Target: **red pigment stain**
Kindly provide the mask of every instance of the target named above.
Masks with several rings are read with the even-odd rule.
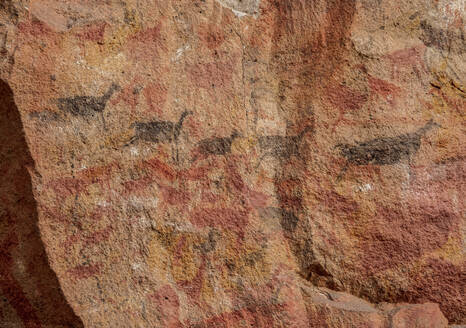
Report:
[[[151,83],[146,86],[143,91],[145,98],[147,104],[150,112],[154,112],[158,114],[162,114],[162,110],[166,102],[168,89],[163,85],[159,83]]]
[[[64,215],[62,215],[61,210],[59,207],[55,207],[51,208],[46,206],[43,204],[39,204],[38,206],[39,212],[42,216],[48,220],[50,220],[56,222],[68,224],[69,222],[69,218],[68,218]]]
[[[107,182],[110,180],[113,169],[119,165],[114,163],[109,165],[89,168],[81,171],[77,174],[78,178],[67,177],[56,179],[51,181],[47,183],[47,187],[51,188],[60,199],[64,199],[68,196],[78,194],[85,191],[90,184],[99,183],[102,187],[105,182]]]
[[[394,100],[401,92],[401,88],[393,84],[383,80],[369,76],[368,80],[369,82],[369,86],[372,92],[374,92],[387,99],[392,106],[394,104]]]
[[[343,85],[338,86],[330,89],[326,95],[327,99],[332,105],[338,109],[339,115],[333,126],[332,132],[335,132],[336,127],[344,120],[344,116],[347,111],[352,111],[360,109],[367,100],[368,99],[367,95]]]
[[[165,202],[169,204],[170,205],[187,205],[190,200],[190,194],[186,191],[178,189],[168,186],[159,186],[162,192],[162,196]]]
[[[465,282],[466,262],[464,261],[458,265],[455,265],[442,259],[428,259],[423,267],[418,276],[414,277],[413,282],[413,286],[409,293],[405,295],[407,302],[414,303],[434,302],[439,304],[441,311],[451,318],[455,316],[457,321],[461,321],[461,316],[464,315],[466,307],[465,306],[464,296],[466,287]]]
[[[92,245],[98,244],[109,239],[113,231],[113,227],[109,226],[103,229],[92,233],[88,235],[76,234],[71,236],[67,238],[67,240],[62,243],[63,248],[68,252],[70,251],[70,247],[79,242],[82,242],[84,247],[88,247]]]
[[[280,304],[255,304],[250,307],[246,307],[232,312],[223,313],[217,316],[212,317],[200,323],[191,324],[190,327],[208,328],[213,327],[231,328],[236,327],[274,327],[276,323],[283,320],[283,316],[277,314],[284,312],[284,306]]]
[[[237,192],[242,192],[246,190],[247,188],[240,173],[238,172],[237,167],[235,163],[229,163],[226,168],[226,172],[228,176],[228,181],[231,186],[234,187]]]
[[[202,202],[212,203],[210,204],[212,204],[220,201],[221,197],[211,192],[209,192],[203,191],[201,196]]]
[[[107,165],[101,166],[90,167],[80,171],[76,176],[80,177],[86,181],[93,183],[102,182],[102,180],[107,180],[111,178],[112,172],[116,169],[120,168],[118,163],[112,163]]]
[[[83,28],[82,31],[77,32],[76,35],[81,41],[87,41],[98,42],[100,43],[104,41],[104,37],[105,31],[107,24],[106,22],[100,22],[90,25],[89,25]]]
[[[345,197],[339,194],[334,191],[324,191],[316,195],[319,197],[321,204],[324,204],[330,211],[332,213],[336,215],[349,215],[359,210],[359,204],[355,201]]]
[[[114,217],[117,215],[117,211],[114,208],[110,207],[101,206],[97,206],[94,211],[90,214],[90,219],[91,219],[96,222],[101,220],[106,217]]]
[[[195,301],[197,302],[199,301],[203,285],[204,280],[205,266],[205,261],[206,260],[202,259],[202,262],[197,272],[195,277],[192,280],[188,281],[187,280],[183,281],[179,281],[178,280],[177,285],[184,290],[184,292],[188,295],[190,299]]]
[[[199,181],[206,178],[209,171],[209,167],[194,167],[196,168],[191,168],[187,170],[183,170],[179,171],[178,177],[182,179],[184,179],[192,181]]]
[[[244,230],[248,222],[248,216],[247,211],[243,210],[238,210],[226,208],[205,208],[203,209],[199,209],[190,217],[190,221],[197,227],[201,228],[208,227],[217,227],[228,230],[232,230],[242,237],[244,234]]]
[[[218,48],[225,40],[225,34],[217,25],[213,24],[205,24],[201,26],[199,30],[198,35],[203,44],[207,46],[207,48],[212,49]]]
[[[45,24],[39,21],[35,20],[31,21],[29,21],[23,22],[18,24],[18,28],[21,33],[28,34],[31,36],[36,37],[44,37],[53,34],[53,31]]]
[[[61,200],[63,200],[72,195],[80,194],[80,193],[84,192],[91,183],[83,180],[70,177],[66,177],[58,179],[52,181],[47,184],[47,187],[52,189],[57,197]]]
[[[142,88],[139,84],[138,79],[134,79],[131,83],[123,88],[122,89],[117,96],[111,102],[111,104],[115,105],[121,102],[122,101],[128,106],[129,106],[132,111],[134,111],[139,103],[139,98],[140,92]]]
[[[152,185],[155,181],[155,180],[150,177],[143,177],[138,179],[129,181],[123,183],[124,189],[123,195],[127,195],[132,194],[143,191],[148,187]]]
[[[399,71],[403,68],[410,68],[414,70],[419,76],[421,72],[417,69],[419,65],[425,73],[427,71],[424,64],[423,56],[425,51],[425,46],[418,46],[410,48],[399,50],[392,53],[386,56],[392,68],[392,78],[398,78]]]
[[[300,192],[302,181],[299,179],[284,179],[275,181],[276,192],[277,192],[281,207],[298,211],[302,210],[302,196]]]
[[[228,176],[228,181],[231,186],[240,194],[238,195],[244,195],[250,206],[255,207],[264,207],[266,204],[269,197],[266,194],[252,190],[244,181],[237,169],[236,164],[228,164],[226,168],[226,172]]]
[[[430,252],[443,246],[459,221],[457,215],[444,209],[438,209],[432,208],[426,213],[424,208],[410,208],[407,214],[401,209],[404,207],[399,205],[388,208],[378,204],[373,226],[362,236],[365,240],[361,242],[362,258],[362,264],[367,273],[372,274],[401,265],[404,263],[411,262],[426,253]]]
[[[80,265],[68,270],[67,272],[72,278],[80,280],[82,279],[86,279],[96,275],[100,273],[101,271],[102,264],[98,263],[100,264],[90,265]]]
[[[84,237],[84,245],[87,246],[94,244],[98,244],[109,239],[110,236],[113,231],[113,226],[109,226],[99,231],[97,231],[93,233],[88,236]]]
[[[150,301],[155,305],[161,316],[161,320],[165,327],[170,328],[175,328],[182,327],[181,323],[179,320],[179,307],[180,305],[178,296],[173,288],[169,285],[165,285],[159,289],[154,293],[147,296]]]
[[[176,173],[170,166],[156,158],[152,158],[152,159],[145,161],[143,161],[142,166],[150,170],[150,173],[159,178],[164,178],[171,182],[175,180],[177,174]]]
[[[262,208],[266,206],[268,198],[269,198],[266,194],[249,189],[247,193],[248,200],[251,206],[257,208]]]
[[[157,26],[140,31],[135,34],[129,39],[127,48],[130,57],[135,61],[152,61],[157,60],[158,56],[156,55],[162,50],[166,50],[166,48],[161,37],[161,33],[162,23],[159,23]]]
[[[47,183],[47,187],[52,189],[55,193],[59,199],[65,199],[70,196],[85,192],[87,188],[91,185],[95,183],[99,183],[101,187],[111,179],[111,174],[115,167],[118,167],[118,164],[113,163],[108,165],[96,167],[89,168],[81,171],[77,173],[77,178],[67,177],[56,179],[51,181]]]
[[[204,89],[221,88],[226,86],[231,83],[232,79],[233,71],[233,67],[231,63],[225,63],[213,62],[215,63],[197,64],[192,66],[188,69],[188,73],[192,82],[197,86]]]
[[[70,247],[81,240],[81,236],[79,235],[72,235],[68,237],[67,238],[61,245],[65,252],[69,253],[70,249]]]

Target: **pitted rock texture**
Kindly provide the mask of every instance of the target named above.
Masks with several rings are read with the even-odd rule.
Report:
[[[6,327],[431,327],[466,323],[465,284],[465,178],[464,119],[466,84],[465,5],[463,0],[370,1],[366,0],[241,0],[5,0],[0,3],[1,154],[0,258],[0,322]]]

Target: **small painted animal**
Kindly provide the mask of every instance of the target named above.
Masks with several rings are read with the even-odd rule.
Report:
[[[141,122],[137,122],[131,125],[135,127],[135,134],[130,140],[129,144],[133,143],[138,140],[141,140],[156,143],[164,143],[177,142],[179,136],[182,128],[183,123],[185,119],[188,115],[193,113],[189,111],[184,111],[181,115],[179,120],[175,123],[170,121],[161,121]]]
[[[340,174],[338,180],[341,179],[342,174],[346,171],[348,164],[363,165],[373,164],[378,165],[390,165],[395,164],[404,159],[408,159],[419,150],[421,143],[421,138],[434,127],[441,127],[431,119],[422,127],[412,133],[408,133],[393,137],[377,138],[369,141],[358,143],[357,145],[343,144],[335,146],[340,149],[340,154],[347,159],[347,163]]]
[[[99,97],[91,96],[78,96],[58,99],[58,107],[63,111],[68,112],[75,116],[81,116],[83,117],[92,116],[97,113],[102,113],[104,110],[109,99],[110,99],[114,92],[121,88],[113,82],[108,91],[104,95]]]
[[[235,138],[239,137],[239,133],[234,129],[230,137],[216,137],[204,139],[200,141],[198,145],[199,147],[199,152],[204,155],[225,155],[231,152],[231,145]]]
[[[263,154],[259,163],[259,165],[263,158],[267,156],[271,156],[277,159],[282,160],[286,160],[293,156],[299,156],[299,147],[304,135],[312,129],[310,126],[306,126],[298,135],[294,136],[280,136],[276,135],[272,136],[263,136],[259,138],[259,147]]]

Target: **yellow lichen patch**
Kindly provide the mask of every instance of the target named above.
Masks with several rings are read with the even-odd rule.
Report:
[[[130,143],[131,139],[134,135],[134,133],[131,129],[127,129],[129,130],[126,130],[121,133],[117,133],[109,135],[106,136],[104,140],[103,145],[106,147],[116,148],[120,148]]]
[[[104,47],[94,44],[92,44],[86,47],[86,52],[84,58],[88,66],[93,68],[104,74],[118,73],[125,70],[128,63],[127,59],[123,53],[110,48],[110,46]]]
[[[147,259],[147,262],[152,272],[157,275],[160,280],[161,278],[161,283],[168,283],[166,268],[169,268],[170,265],[169,254],[166,250],[162,245],[158,239],[158,236],[154,236],[150,242],[148,247],[149,249],[149,255]]]
[[[265,251],[264,262],[268,269],[268,270],[272,270],[272,266],[278,266],[283,264],[298,271],[298,267],[296,263],[295,258],[292,253],[288,246],[287,240],[280,234],[275,234],[268,238],[268,243],[267,247]]]
[[[132,35],[140,31],[142,26],[141,22],[136,15],[134,15],[132,11],[127,11],[127,15],[130,15],[130,24],[121,25],[116,29],[107,35],[105,35],[105,39],[104,46],[108,52],[112,52],[114,53],[119,52],[121,48],[125,45],[128,38]]]
[[[161,226],[157,228],[157,233],[154,240],[157,240],[157,244],[153,241],[154,244],[164,249],[164,262],[154,262],[154,268],[162,264],[164,268],[169,268],[172,276],[174,280],[179,282],[188,281],[192,281],[198,273],[202,263],[201,255],[199,250],[202,248],[203,240],[201,236],[192,233],[175,231],[173,227],[165,226]]]
[[[257,143],[257,138],[251,137],[247,138],[235,138],[232,143],[231,148],[232,155],[233,154],[239,155],[241,154],[245,154],[250,152],[253,150]]]
[[[235,276],[241,276],[249,283],[254,285],[266,282],[271,273],[271,263],[265,260],[267,250],[265,245],[258,245],[257,242],[245,240],[240,242],[235,234],[225,232],[222,237],[222,244],[217,247],[215,254],[215,258],[223,259],[222,268],[222,279],[221,284],[224,289],[235,289],[235,284],[231,279]]]
[[[210,278],[206,271],[205,279],[202,279],[202,283],[200,295],[200,298],[208,304],[215,308],[218,304],[218,299],[219,295],[216,292],[213,285],[213,281]]]
[[[172,275],[175,281],[192,281],[196,276],[200,268],[200,262],[199,255],[196,251],[193,246],[196,241],[197,240],[190,235],[186,234],[180,234],[175,236],[172,246],[170,250],[171,268]]]
[[[461,245],[462,241],[455,237],[450,236],[445,244],[440,248],[428,255],[428,257],[434,256],[442,258],[447,259],[453,264],[457,265],[461,265],[464,261],[464,257]]]
[[[438,160],[447,159],[453,154],[461,151],[462,143],[457,131],[445,129],[442,129],[440,133],[433,138],[437,152]]]
[[[433,87],[432,95],[432,100],[430,103],[433,112],[444,117],[444,122],[450,124],[450,122],[458,122],[454,125],[461,126],[464,122],[464,110],[462,110],[466,104],[466,94],[463,87],[459,85],[459,82],[454,81],[440,70],[433,75],[437,78],[430,83]],[[460,129],[454,128],[450,126],[445,126],[436,133],[432,135],[431,140],[435,144],[439,158],[450,158],[452,153],[460,151],[461,147],[461,134]],[[426,119],[430,118],[431,113],[426,112]],[[443,122],[437,122],[443,125]]]

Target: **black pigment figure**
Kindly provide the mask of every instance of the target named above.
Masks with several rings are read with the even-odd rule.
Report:
[[[306,126],[298,135],[294,136],[281,136],[277,135],[269,136],[263,136],[259,138],[259,148],[263,154],[259,161],[258,166],[266,156],[270,156],[276,159],[281,160],[288,160],[292,156],[299,156],[299,147],[304,135],[312,129],[310,126]]]
[[[173,143],[177,144],[179,136],[181,132],[184,120],[187,116],[193,113],[185,110],[181,115],[179,120],[175,123],[170,121],[161,121],[141,122],[137,122],[132,125],[135,129],[135,135],[131,139],[128,144],[128,145],[133,143],[139,140],[146,141],[154,143]],[[178,151],[176,148],[176,160],[178,160]]]
[[[441,127],[431,119],[422,127],[412,133],[408,133],[393,137],[378,138],[368,141],[355,144],[357,145],[342,144],[335,146],[340,149],[340,154],[347,159],[347,163],[340,173],[337,180],[340,181],[347,169],[349,164],[362,165],[374,164],[375,165],[393,165],[405,159],[409,160],[412,155],[419,151],[421,143],[421,138],[430,130],[435,127]]]
[[[119,90],[121,88],[113,82],[110,87],[104,95],[99,97],[91,96],[77,96],[64,98],[60,98],[57,100],[59,109],[65,112],[67,112],[75,116],[86,117],[84,118],[93,117],[97,113],[101,113],[104,126],[105,126],[105,121],[103,116],[103,112],[105,108],[107,103],[115,91]]]
[[[176,142],[180,134],[184,120],[189,115],[193,113],[189,111],[184,111],[181,115],[179,120],[175,123],[170,121],[161,121],[141,122],[137,122],[131,125],[135,127],[135,134],[130,141],[130,143],[134,143],[135,141],[140,140],[156,143],[167,143],[175,141]]]
[[[231,152],[231,146],[234,140],[235,139],[240,136],[238,132],[234,129],[230,137],[216,137],[204,139],[200,141],[198,145],[200,153],[204,155],[225,155]]]

